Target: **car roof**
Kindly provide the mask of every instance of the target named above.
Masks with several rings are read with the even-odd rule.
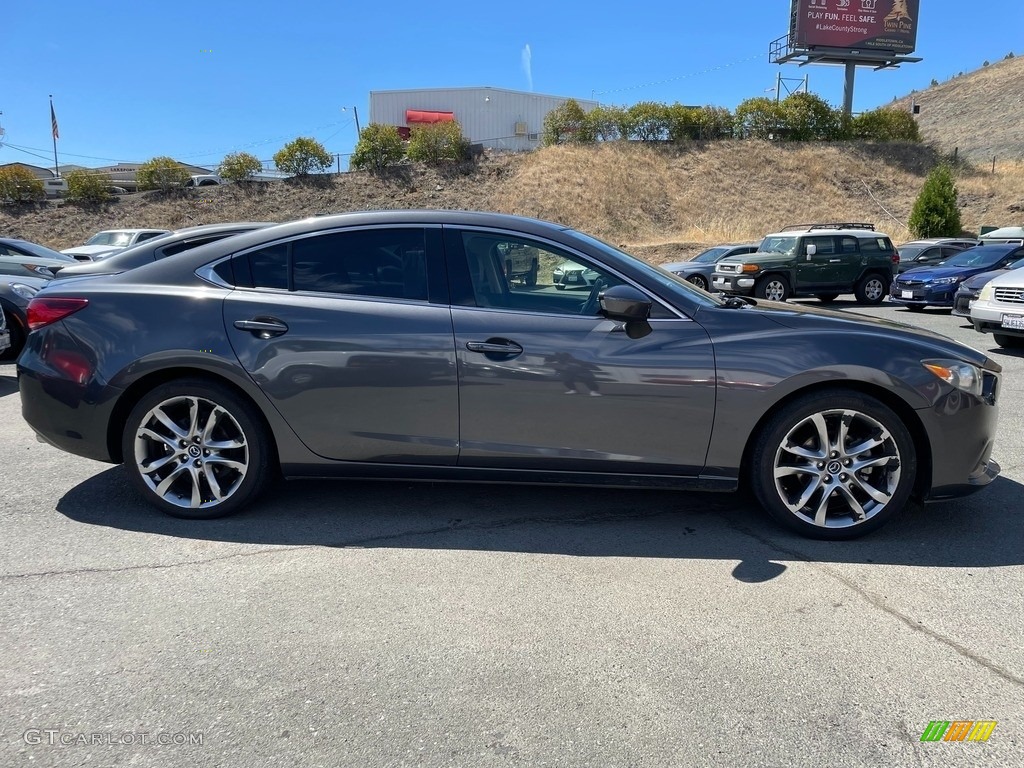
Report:
[[[186,236],[200,234],[209,234],[240,229],[257,229],[276,225],[280,222],[247,222],[237,222],[221,223],[198,225],[177,229],[173,231],[172,235],[167,238],[161,238],[160,242],[164,244],[170,241],[172,236]]]
[[[889,237],[886,233],[872,229],[863,229],[859,228],[853,229],[819,227],[811,228],[809,227],[805,229],[791,229],[767,234],[765,237],[797,237],[805,235],[826,235],[841,234],[864,238]]]

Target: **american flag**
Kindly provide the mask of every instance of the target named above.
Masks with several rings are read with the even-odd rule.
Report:
[[[54,139],[59,139],[59,132],[57,119],[51,102],[50,106],[51,108],[51,114],[52,134]]]

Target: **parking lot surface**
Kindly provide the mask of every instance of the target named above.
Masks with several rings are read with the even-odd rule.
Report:
[[[21,417],[14,365],[0,365],[0,655],[1,766],[768,766],[1020,765],[1024,741],[1024,355],[1005,351],[945,310],[916,314],[888,305],[868,309],[840,300],[834,308],[932,328],[985,351],[1004,366],[996,457],[1004,472],[990,488],[969,498],[909,510],[874,535],[854,542],[813,542],[780,530],[746,498],[731,495],[475,485],[306,481],[283,483],[247,513],[223,520],[192,522],[167,518],[138,500],[120,469],[71,456],[38,442]],[[930,721],[997,721],[986,742],[921,742]]]

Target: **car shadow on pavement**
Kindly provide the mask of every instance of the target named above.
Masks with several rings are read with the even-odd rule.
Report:
[[[85,524],[187,539],[256,545],[459,550],[548,554],[583,557],[636,557],[738,560],[733,577],[751,583],[771,580],[786,571],[785,561],[912,565],[927,567],[988,567],[1024,564],[1024,515],[1015,514],[1023,489],[1019,483],[1001,477],[981,494],[954,501],[911,507],[875,534],[850,542],[823,542],[806,539],[780,528],[744,495],[636,490],[540,487],[479,484],[296,480],[279,483],[242,514],[218,520],[192,521],[168,517],[143,502],[131,488],[120,466],[97,474],[68,491],[56,506],[69,519]]]

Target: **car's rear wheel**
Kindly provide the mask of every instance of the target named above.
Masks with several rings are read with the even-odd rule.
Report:
[[[1003,334],[994,334],[993,336],[997,345],[1004,348],[1024,348],[1024,338],[1020,337]]]
[[[190,519],[205,519],[223,516],[236,512],[256,497],[264,487],[271,473],[271,463],[274,452],[268,430],[256,409],[247,401],[224,385],[199,379],[180,379],[159,386],[141,399],[128,417],[122,439],[124,463],[132,482],[148,502],[170,515]]]
[[[690,282],[699,288],[706,291],[710,288],[707,280],[703,275],[694,274],[696,275],[691,275],[685,278],[688,282]]]
[[[880,304],[883,300],[888,291],[888,285],[885,279],[881,276],[877,274],[868,274],[861,278],[855,287],[855,294],[858,302],[865,304],[874,305]]]
[[[824,304],[830,304],[834,302],[838,298],[839,294],[835,293],[825,293],[821,294],[816,295],[819,301]]]
[[[769,275],[760,279],[755,286],[755,297],[767,300],[783,302],[790,296],[790,288],[787,279],[780,275]]]
[[[852,539],[877,529],[905,506],[914,485],[917,463],[914,443],[907,427],[891,409],[871,396],[847,390],[822,390],[791,401],[775,414],[756,437],[750,465],[752,489],[760,503],[776,520],[806,536],[823,539]]]

